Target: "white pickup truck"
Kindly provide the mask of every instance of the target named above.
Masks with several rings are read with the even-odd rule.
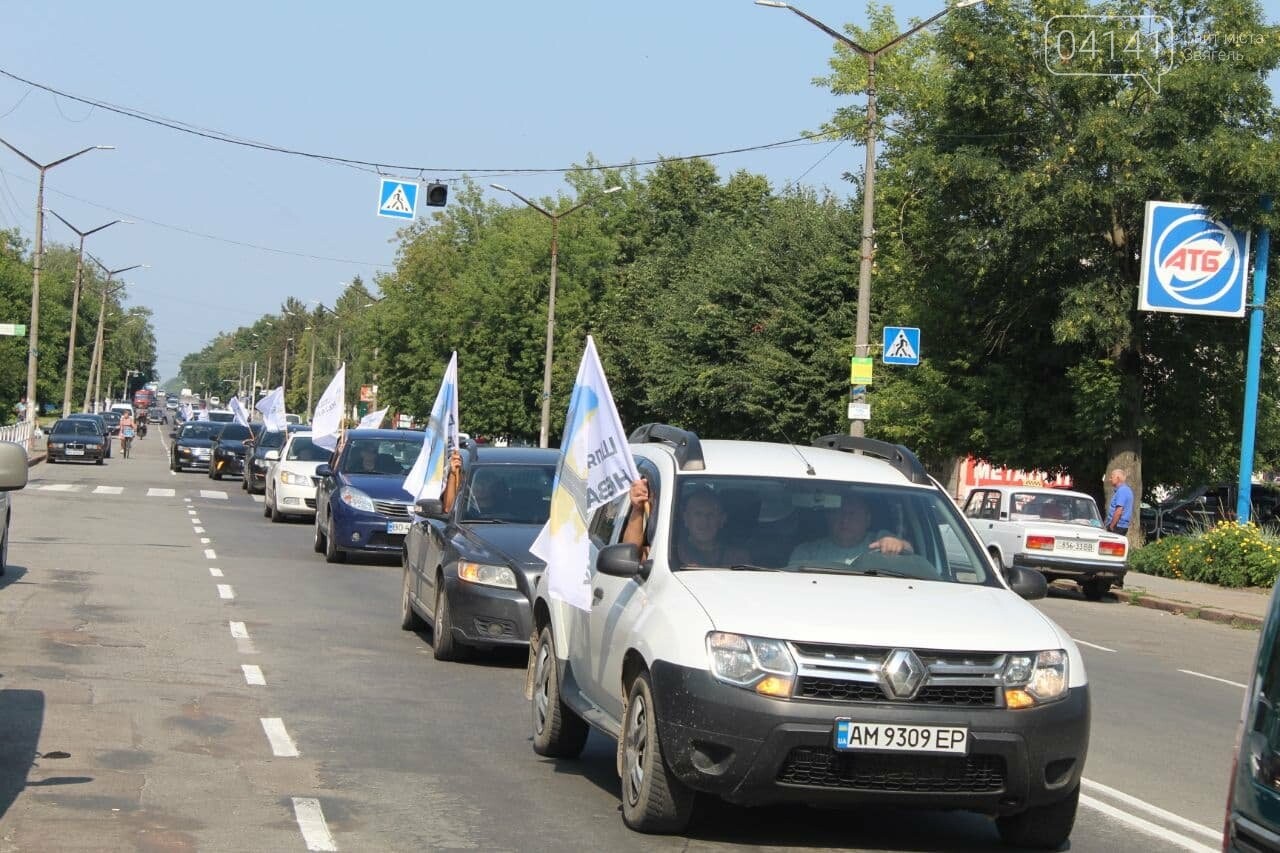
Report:
[[[1122,586],[1127,567],[1128,543],[1124,536],[1105,531],[1094,499],[1086,494],[1058,489],[1012,486],[982,486],[971,489],[963,505],[965,514],[995,560],[1007,569],[1016,566],[1040,571],[1048,580],[1069,579],[1078,583],[1087,599],[1097,601],[1113,586]]]

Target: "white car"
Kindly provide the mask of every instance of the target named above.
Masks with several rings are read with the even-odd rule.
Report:
[[[1048,586],[1038,573],[1017,568],[1001,572],[949,497],[906,448],[850,436],[827,436],[810,447],[735,441],[700,441],[693,433],[660,424],[637,429],[631,446],[655,504],[646,520],[648,553],[621,539],[630,509],[625,495],[589,518],[591,610],[583,612],[549,596],[546,572],[534,595],[535,632],[528,683],[534,751],[544,756],[577,757],[591,727],[617,740],[623,821],[642,832],[683,832],[698,791],[743,805],[790,801],[835,806],[854,803],[969,810],[993,816],[1003,840],[1017,846],[1056,848],[1071,835],[1089,736],[1089,695],[1083,661],[1072,638],[1024,598],[1043,597]]]
[[[312,443],[312,433],[299,431],[289,434],[278,458],[271,467],[265,480],[264,515],[277,523],[291,516],[314,517],[316,510],[317,479],[315,473],[317,466],[330,461],[331,452]]]
[[[1126,537],[1105,530],[1095,500],[1087,494],[1057,489],[1013,486],[981,486],[971,489],[964,503],[964,512],[994,559],[1006,568],[1019,567],[1040,571],[1048,581],[1067,579],[1078,583],[1085,597],[1092,601],[1100,600],[1113,585],[1122,586],[1127,567],[1128,545]]]

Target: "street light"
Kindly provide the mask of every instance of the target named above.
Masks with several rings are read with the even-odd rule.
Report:
[[[558,259],[558,230],[560,220],[580,209],[593,203],[596,199],[584,200],[561,212],[553,213],[520,194],[500,184],[490,183],[491,188],[509,193],[550,220],[552,224],[551,247],[551,264],[546,333],[539,447],[548,448],[549,436],[552,368]],[[603,190],[602,196],[621,190],[622,186],[615,186]]]
[[[81,293],[84,258],[84,244],[86,238],[115,224],[124,223],[131,224],[129,220],[118,219],[87,231],[80,231],[55,211],[49,211],[79,237],[79,244],[76,277],[73,292],[73,301],[71,315],[63,406],[63,417],[70,416],[78,311],[78,305]]]
[[[785,2],[778,0],[755,0],[756,5],[789,10],[867,60],[867,107],[862,224],[855,345],[855,355],[862,358],[869,355],[869,337],[871,274],[873,247],[873,220],[875,177],[876,109],[877,103],[875,81],[877,60],[908,38],[954,10],[979,4],[984,0],[960,0],[913,27],[899,34],[877,49],[869,49],[855,42],[847,36]],[[864,436],[865,421],[850,418],[850,435]]]
[[[92,258],[106,274],[108,278],[104,281],[93,358],[90,371],[91,382],[86,386],[84,409],[89,412],[90,394],[90,385],[93,389],[92,398],[96,402],[101,400],[100,389],[104,350],[104,334],[105,310],[109,296],[122,289],[124,285],[112,290],[110,285],[114,276],[134,269],[149,268],[146,263],[113,270],[108,269],[96,258]]]
[[[48,170],[94,150],[112,150],[115,146],[91,146],[43,165],[15,147],[4,139],[0,139],[1,143],[39,171],[35,226],[35,244],[33,260],[33,284],[31,302],[26,398],[27,402],[26,417],[29,422],[34,423],[36,412],[36,384],[38,349],[39,292],[43,250],[43,210],[45,175]]]

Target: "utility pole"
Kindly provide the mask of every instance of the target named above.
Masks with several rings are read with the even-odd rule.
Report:
[[[127,221],[118,219],[88,231],[81,231],[73,226],[64,218],[55,211],[49,211],[79,237],[79,243],[76,276],[73,292],[73,300],[71,314],[63,407],[63,418],[71,414],[71,400],[74,371],[74,363],[77,340],[77,331],[78,309],[82,287],[85,238],[112,225]]]
[[[37,407],[36,392],[38,353],[39,292],[43,253],[43,209],[45,178],[48,170],[91,151],[110,149],[114,146],[91,146],[51,162],[43,164],[38,162],[5,140],[0,138],[0,143],[39,171],[35,225],[35,242],[33,260],[33,279],[30,318],[26,397],[27,401],[26,420],[34,425]]]
[[[96,402],[101,401],[100,386],[103,359],[105,311],[109,297],[113,294],[111,283],[114,276],[134,269],[145,268],[146,264],[140,264],[114,270],[110,270],[94,257],[95,262],[103,269],[107,276],[103,284],[102,295],[93,357],[90,372],[90,382],[86,388],[84,410],[90,411],[90,390],[92,386],[92,399]]]
[[[286,339],[284,350],[281,380],[281,387],[284,388],[288,383],[288,365],[289,345],[293,340],[292,336]]]
[[[310,422],[313,402],[313,384],[315,360],[316,338],[314,327],[308,327],[311,332],[309,348],[310,352],[309,357],[309,361],[307,385],[307,402],[306,417]]]

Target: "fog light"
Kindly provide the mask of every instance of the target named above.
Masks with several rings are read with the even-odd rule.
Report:
[[[1021,689],[1005,689],[1005,696],[1006,706],[1011,709],[1021,709],[1031,707],[1035,705],[1035,699],[1025,691]]]
[[[487,628],[487,632],[490,636],[497,637],[501,636],[503,633],[503,626],[497,622],[491,622]]]
[[[791,697],[792,679],[788,677],[770,676],[765,678],[755,685],[755,691],[763,695],[785,698]]]
[[[296,505],[299,503],[299,499],[294,497],[286,497],[283,502],[287,505]]]
[[[350,539],[354,542],[359,542],[361,539],[361,534],[358,532],[353,532]]]

